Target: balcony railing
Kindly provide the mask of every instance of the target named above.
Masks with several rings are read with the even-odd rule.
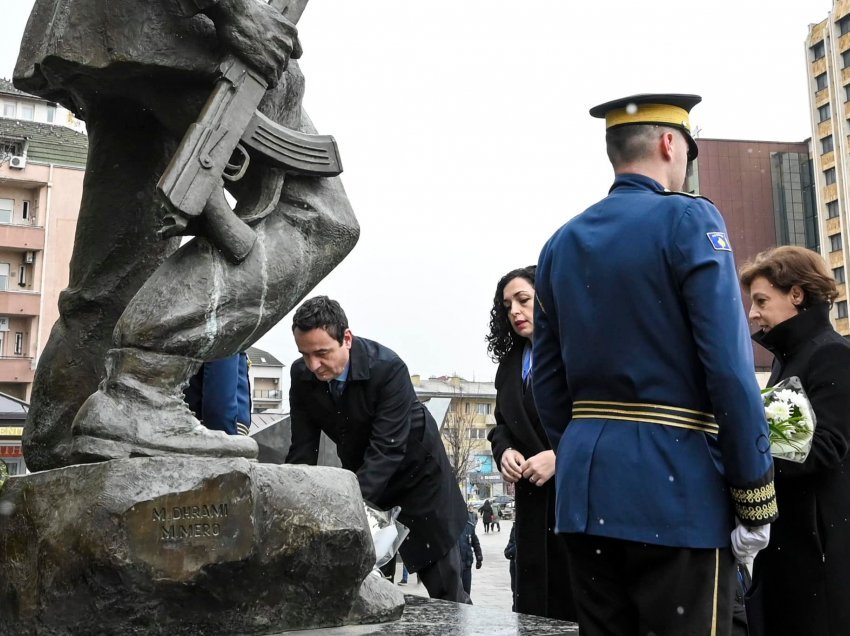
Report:
[[[253,398],[263,400],[280,400],[283,396],[283,392],[280,390],[253,390]]]

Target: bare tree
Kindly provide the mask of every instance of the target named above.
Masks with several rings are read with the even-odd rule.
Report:
[[[458,484],[464,483],[467,479],[472,453],[476,445],[476,441],[472,436],[476,414],[474,409],[469,408],[468,403],[463,400],[463,391],[458,388],[457,397],[453,397],[449,411],[446,416],[445,424],[442,433],[444,443],[452,470]]]

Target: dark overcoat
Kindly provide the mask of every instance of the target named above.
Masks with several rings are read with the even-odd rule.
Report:
[[[569,580],[568,563],[564,537],[555,533],[555,478],[539,487],[522,478],[516,485],[515,495],[516,571],[516,612],[561,619],[576,620],[572,592]],[[522,345],[512,349],[499,364],[495,382],[497,393],[495,414],[496,426],[489,434],[495,463],[500,466],[503,453],[509,448],[517,450],[527,459],[551,448],[536,411],[530,389],[524,390],[522,380]]]
[[[791,376],[798,376],[815,412],[816,426],[811,452],[803,464],[775,459],[775,484],[780,516],[772,525],[769,546],[760,552],[755,561],[748,609],[752,634],[768,636],[815,634],[822,636],[850,635],[850,463],[847,458],[850,447],[850,344],[830,326],[826,304],[809,308],[765,333],[757,333],[753,338],[775,355],[769,386]]]
[[[321,430],[335,443],[342,467],[356,473],[363,498],[382,509],[401,506],[400,521],[410,529],[410,534],[399,550],[409,571],[415,572],[441,558],[456,546],[467,519],[467,513],[463,498],[454,477],[435,421],[416,396],[406,365],[394,352],[379,343],[356,336],[351,347],[349,373],[342,396],[337,402],[331,396],[327,382],[319,381],[300,359],[292,364],[290,397],[292,440],[286,463],[317,464]]]

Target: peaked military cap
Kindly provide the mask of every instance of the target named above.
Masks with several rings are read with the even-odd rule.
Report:
[[[689,111],[703,99],[699,95],[681,94],[640,94],[618,99],[596,106],[589,111],[591,116],[606,119],[606,129],[627,125],[640,124],[654,124],[668,126],[680,129],[685,135],[688,145],[688,160],[691,161],[698,156],[698,147],[691,134]]]

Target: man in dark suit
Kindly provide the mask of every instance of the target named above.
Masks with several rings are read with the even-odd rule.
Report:
[[[292,364],[290,397],[292,440],[286,463],[317,464],[320,434],[323,430],[335,443],[343,468],[356,472],[363,499],[382,509],[401,506],[399,520],[411,530],[400,549],[401,555],[410,572],[416,572],[431,597],[460,602],[470,602],[461,582],[461,565],[457,543],[467,519],[463,498],[455,481],[434,419],[416,397],[406,365],[394,352],[376,342],[352,335],[344,312],[338,303],[322,295],[306,301],[296,312],[293,321],[293,334],[302,358]]]

